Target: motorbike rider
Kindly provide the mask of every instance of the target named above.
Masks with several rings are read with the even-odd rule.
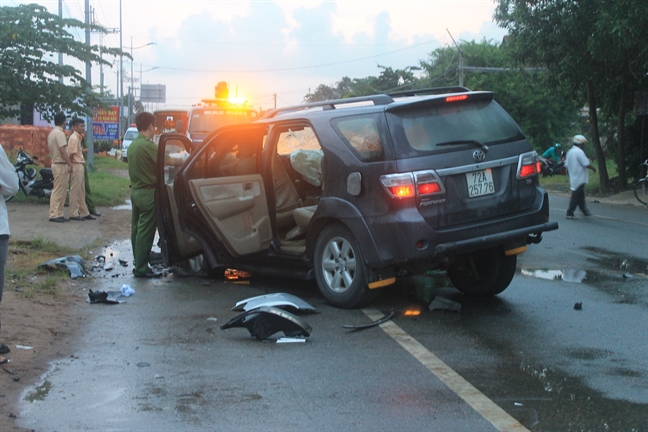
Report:
[[[542,168],[543,177],[548,175],[552,176],[557,173],[560,173],[564,166],[564,163],[561,150],[562,148],[561,144],[556,143],[544,152],[541,157],[541,161],[543,165]]]
[[[556,162],[556,163],[561,161],[561,157],[560,157],[562,145],[558,143],[556,143],[551,147],[545,151],[542,155],[543,158]]]

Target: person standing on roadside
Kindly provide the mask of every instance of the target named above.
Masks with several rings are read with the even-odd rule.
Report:
[[[590,163],[583,150],[584,146],[587,141],[583,135],[575,135],[572,139],[573,147],[567,152],[565,164],[568,172],[570,182],[571,196],[566,215],[566,219],[579,219],[573,214],[578,206],[585,216],[590,216],[591,212],[587,209],[584,189],[589,179],[588,170],[592,170],[596,174],[596,169]]]
[[[5,198],[15,195],[18,191],[18,178],[14,167],[8,159],[3,147],[0,144],[0,194]],[[7,210],[5,201],[3,198],[0,202],[0,305],[2,301],[4,282],[4,271],[8,253],[8,245],[10,232],[9,227]],[[0,340],[0,354],[6,354],[10,352],[9,347]],[[5,357],[0,356],[0,365],[7,362]],[[1,317],[0,319],[0,330],[1,328]]]
[[[149,278],[161,276],[153,271],[148,264],[150,252],[153,244],[156,228],[156,221],[154,201],[156,182],[156,171],[157,147],[153,140],[156,124],[155,116],[148,112],[141,112],[134,118],[139,133],[128,148],[128,167],[131,184],[132,219],[131,236],[131,241],[134,259],[134,266],[133,273],[135,277],[144,277]]]
[[[100,218],[101,214],[97,212],[96,207],[92,199],[88,173],[87,159],[84,165],[84,173],[85,195],[85,202],[88,209],[91,215]],[[84,157],[89,152],[86,138],[83,132],[81,142],[82,150]]]
[[[81,141],[82,135],[85,131],[85,120],[78,118],[73,118],[70,122],[70,129],[73,131],[68,140],[68,154],[72,163],[73,169],[70,175],[70,196],[69,200],[70,220],[78,221],[95,220],[96,218],[91,215],[86,205],[85,198],[85,185],[84,180],[85,160],[83,156]]]
[[[133,275],[138,278],[152,278],[162,276],[154,272],[148,265],[149,257],[155,236],[156,224],[155,204],[154,200],[157,177],[156,172],[158,147],[153,140],[156,128],[156,118],[151,112],[141,112],[134,118],[139,134],[128,147],[128,167],[131,184],[132,219],[131,236],[131,241],[134,259]],[[181,165],[184,159],[180,158],[166,158],[165,165]]]
[[[64,218],[64,207],[70,175],[72,172],[73,167],[67,151],[67,142],[64,130],[66,123],[66,117],[64,113],[59,113],[54,116],[55,127],[48,136],[48,146],[52,163],[52,171],[54,179],[54,186],[50,197],[49,222],[67,222],[69,219]]]

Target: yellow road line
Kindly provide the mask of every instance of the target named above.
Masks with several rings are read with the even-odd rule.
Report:
[[[431,352],[392,321],[388,321],[379,325],[383,330],[446,385],[500,431],[529,431],[524,426],[457,373]],[[373,321],[382,318],[383,314],[373,308],[367,308],[362,311]]]

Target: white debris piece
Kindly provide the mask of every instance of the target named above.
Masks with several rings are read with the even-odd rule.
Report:
[[[135,293],[135,291],[131,286],[127,284],[123,284],[120,289],[120,293],[121,295],[126,297],[130,296]]]
[[[283,337],[278,339],[277,339],[276,343],[299,343],[306,342],[306,339],[300,338]]]

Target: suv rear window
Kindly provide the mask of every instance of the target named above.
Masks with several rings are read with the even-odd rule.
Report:
[[[495,101],[481,101],[434,104],[389,112],[387,116],[390,127],[395,138],[395,150],[398,157],[412,157],[424,153],[454,151],[457,147],[438,146],[441,144],[460,141],[478,141],[484,144],[490,145],[524,139],[524,135],[510,116]]]

